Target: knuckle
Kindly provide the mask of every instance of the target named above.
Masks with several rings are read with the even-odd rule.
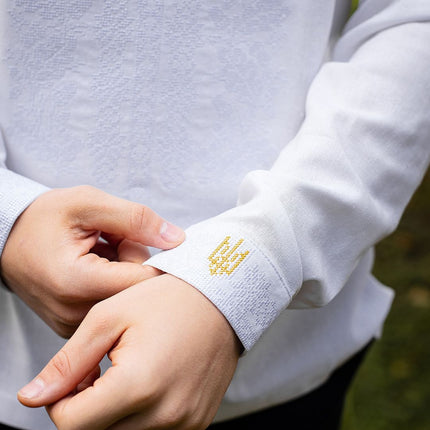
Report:
[[[115,320],[114,315],[114,309],[108,306],[103,302],[98,302],[89,310],[85,318],[88,326],[96,333],[106,333],[110,332],[112,325],[113,321]]]
[[[142,205],[135,204],[132,207],[130,214],[130,223],[131,231],[139,232],[143,230],[147,229],[149,222],[149,213],[148,208]]]
[[[86,185],[80,185],[68,189],[67,191],[69,194],[65,202],[65,208],[67,208],[67,213],[71,220],[74,220],[76,224],[81,225],[79,224],[85,223],[86,219],[94,209],[94,203],[100,200],[101,191],[92,186]]]
[[[163,425],[167,428],[174,427],[178,425],[184,424],[187,420],[187,414],[178,402],[174,402],[167,407],[164,412],[163,417]]]
[[[69,358],[66,352],[62,349],[51,359],[50,365],[51,369],[53,369],[60,377],[64,378],[68,377],[71,373],[71,367]]]
[[[184,413],[183,416],[181,423],[187,430],[203,430],[207,428],[210,424],[212,420],[208,420],[206,417],[202,417],[197,413],[189,410]]]
[[[153,405],[158,403],[161,404],[163,397],[163,391],[159,379],[148,373],[148,374],[139,374],[139,386],[134,389],[130,394],[129,398],[131,410],[138,412],[145,410],[147,410],[148,406]],[[132,375],[124,375],[127,382],[130,386],[135,385],[133,380],[129,377]],[[163,416],[164,418],[164,404],[160,411],[159,420],[164,423]]]
[[[69,189],[78,195],[92,195],[97,190],[95,187],[88,185],[77,185],[79,186],[72,187]]]
[[[194,398],[189,400],[187,408],[183,412],[182,420],[181,424],[188,430],[203,430],[207,428],[211,423],[215,414],[212,415],[210,410],[203,408],[198,398]]]
[[[106,307],[104,302],[102,301],[103,302],[98,302],[93,305],[89,311],[88,310],[87,318],[92,320],[93,323],[97,323],[98,321],[103,320],[103,315],[104,315],[106,311],[105,310]]]
[[[64,205],[69,208],[72,213],[79,206],[80,202],[85,201],[91,201],[94,197],[94,193],[96,192],[96,188],[88,185],[80,185],[64,189]]]
[[[192,407],[187,407],[181,399],[169,403],[164,410],[162,418],[163,424],[163,428],[183,428],[189,430],[204,430],[210,423],[203,417]]]

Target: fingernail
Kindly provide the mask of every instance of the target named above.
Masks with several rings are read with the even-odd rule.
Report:
[[[180,241],[183,237],[184,234],[182,229],[171,224],[167,222],[164,222],[161,228],[160,233],[161,237],[167,242],[173,243],[176,242]]]
[[[19,390],[18,394],[23,397],[29,399],[37,397],[41,394],[45,387],[44,383],[41,379],[37,378]]]

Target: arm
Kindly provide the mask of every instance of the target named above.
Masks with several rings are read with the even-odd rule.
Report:
[[[137,282],[158,274],[157,270],[143,267],[139,264],[146,260],[149,255],[146,245],[164,248],[175,246],[183,240],[183,232],[173,227],[166,229],[167,224],[157,214],[141,205],[117,198],[91,187],[80,187],[52,190],[7,169],[5,164],[6,154],[5,147],[0,140],[0,274],[5,284],[54,330],[62,336],[69,337],[75,330],[93,304]],[[100,242],[100,236],[108,240]]]
[[[162,336],[155,336],[152,330],[138,329],[139,344],[150,346],[133,348],[137,321],[127,325],[127,315],[119,314],[120,327],[128,327],[125,331],[117,330],[119,345],[112,338],[99,349],[98,337],[90,335],[117,302],[137,303],[145,309],[155,298],[131,298],[131,289],[102,303],[83,324],[71,341],[38,376],[35,392],[21,391],[20,400],[27,405],[38,406],[50,404],[66,395],[83,380],[98,359],[115,344],[111,353],[113,368],[99,379],[91,378],[91,388],[66,397],[48,408],[58,428],[132,428],[150,426],[185,428],[197,396],[204,405],[220,402],[219,390],[227,385],[238,354],[231,339],[231,328],[221,323],[225,315],[246,349],[251,348],[258,338],[284,308],[323,306],[340,291],[363,252],[395,228],[405,206],[421,179],[429,160],[430,121],[429,117],[430,55],[426,49],[430,38],[430,8],[426,2],[397,1],[376,10],[375,2],[367,2],[352,20],[336,48],[333,61],[323,66],[310,88],[305,120],[296,138],[288,144],[271,171],[249,173],[241,187],[238,207],[189,229],[186,242],[176,249],[156,256],[148,262],[183,279],[201,291],[221,312],[208,311],[204,297],[190,302],[182,312],[173,313],[174,303],[185,303],[181,299],[196,291],[170,275],[145,281],[141,286],[163,290],[165,300],[171,303],[154,324],[154,314],[144,312],[137,318],[157,330],[165,318],[170,322]],[[230,372],[210,372],[202,390],[199,377],[183,389],[193,397],[171,388],[170,381],[184,381],[197,370],[192,364],[195,356],[203,369],[203,361],[217,369],[227,367]],[[87,366],[79,359],[79,346],[89,339],[97,343],[98,357]],[[134,386],[133,393],[122,396],[109,395],[109,385],[122,388]],[[101,398],[120,405],[108,418],[103,412]],[[172,332],[191,316],[194,323],[184,329],[179,342]],[[204,316],[209,313],[211,322],[221,330],[205,330]],[[174,345],[180,352],[181,365],[176,366],[177,358],[166,345]],[[210,353],[218,347],[225,349],[224,358],[215,357]],[[181,413],[172,414],[169,405],[181,405]],[[73,363],[63,375],[57,371],[66,363]],[[193,428],[204,428],[208,421],[201,419]],[[153,373],[163,361],[165,372]],[[153,354],[158,350],[154,344],[163,344],[161,354]],[[130,356],[120,355],[124,349],[130,352]],[[230,340],[223,345],[219,341],[224,337]]]
[[[245,347],[249,349],[283,309],[324,306],[341,290],[363,253],[395,228],[409,199],[420,182],[429,162],[430,111],[429,82],[430,55],[427,48],[430,38],[430,8],[427,2],[398,2],[385,2],[367,2],[356,12],[334,50],[333,61],[326,63],[315,78],[308,94],[305,120],[295,139],[288,144],[271,170],[251,172],[243,181],[239,194],[239,206],[211,220],[206,221],[189,229],[186,242],[176,250],[160,254],[147,262],[188,282],[204,293],[227,317]],[[237,254],[249,253],[231,275],[210,271],[208,259],[228,235],[230,251],[243,238]]]
[[[26,208],[16,221],[8,237],[0,262],[1,275],[9,288],[16,294],[55,331],[62,336],[69,337],[75,330],[91,307],[96,303],[140,281],[159,274],[157,270],[137,264],[146,260],[149,254],[145,245],[168,249],[180,243],[184,237],[183,231],[167,223],[152,210],[139,204],[115,197],[89,186],[53,190],[45,192]],[[101,236],[107,241],[100,241]]]

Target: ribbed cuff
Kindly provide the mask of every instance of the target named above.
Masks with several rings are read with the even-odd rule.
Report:
[[[152,257],[145,264],[152,266],[171,274],[189,283],[200,291],[224,314],[246,350],[250,349],[278,315],[291,301],[293,293],[301,283],[300,259],[296,247],[292,246],[285,263],[290,267],[295,268],[288,279],[283,277],[275,262],[269,258],[269,254],[252,238],[243,231],[239,231],[237,224],[221,221],[215,218],[186,229],[186,241],[177,248],[162,252]]]
[[[0,256],[2,252],[7,239],[12,228],[16,220],[23,211],[41,194],[50,189],[40,184],[6,169],[0,169]]]

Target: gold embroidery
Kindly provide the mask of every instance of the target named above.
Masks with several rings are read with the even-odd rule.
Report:
[[[241,252],[235,252],[245,240],[241,239],[233,246],[230,245],[231,236],[227,236],[216,248],[207,259],[210,261],[209,265],[209,269],[212,276],[217,275],[222,275],[224,274],[231,275],[246,257],[249,253],[249,251]]]

